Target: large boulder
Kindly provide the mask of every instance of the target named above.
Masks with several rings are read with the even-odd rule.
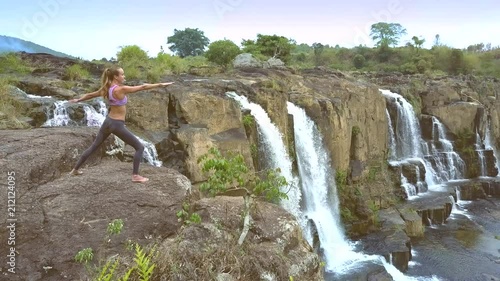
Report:
[[[1,221],[9,221],[15,228],[0,228],[0,238],[15,237],[15,244],[10,245],[15,249],[16,274],[9,274],[7,264],[2,264],[0,272],[6,280],[77,280],[86,274],[84,267],[74,261],[75,254],[84,248],[91,247],[96,254],[96,259],[123,252],[123,245],[127,239],[137,242],[144,243],[153,238],[164,238],[175,234],[178,224],[176,213],[180,209],[191,184],[186,177],[173,170],[145,165],[141,165],[141,173],[151,178],[146,185],[131,183],[132,168],[130,163],[123,163],[113,159],[102,161],[103,150],[97,151],[87,162],[83,169],[84,175],[76,177],[67,175],[83,150],[93,141],[96,128],[48,128],[29,130],[2,131],[0,150],[0,170],[6,171],[2,177],[2,182],[7,183],[10,175],[12,193],[1,192],[0,200],[7,202],[8,195],[15,210],[7,218],[7,212],[3,212],[0,216]],[[123,219],[125,226],[122,234],[110,242],[105,240],[107,224],[114,219]]]
[[[245,53],[237,55],[233,61],[233,67],[237,68],[252,67],[262,67],[263,64],[257,59],[252,56],[252,54],[248,53]]]

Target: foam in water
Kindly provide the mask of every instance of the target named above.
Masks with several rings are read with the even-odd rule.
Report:
[[[67,101],[57,101],[55,102],[54,103],[54,108],[53,110],[47,109],[46,113],[47,117],[47,121],[42,125],[42,127],[46,127],[67,126],[71,124],[69,123],[74,123],[69,116],[66,109],[66,105]]]

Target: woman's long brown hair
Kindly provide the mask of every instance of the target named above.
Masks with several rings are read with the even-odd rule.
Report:
[[[104,99],[108,99],[108,93],[115,76],[118,76],[120,67],[112,66],[114,67],[106,68],[104,71],[101,78],[101,89],[100,87],[101,94]]]

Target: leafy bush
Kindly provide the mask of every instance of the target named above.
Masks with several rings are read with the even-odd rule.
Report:
[[[136,63],[141,64],[146,63],[149,59],[149,58],[146,51],[142,50],[139,46],[135,45],[129,45],[127,46],[122,46],[120,50],[117,54],[117,58],[120,63]]]
[[[230,64],[233,60],[241,51],[239,47],[234,43],[230,40],[220,40],[212,43],[208,46],[208,50],[205,54],[205,56],[209,61],[221,66],[226,66]]]
[[[82,79],[90,77],[90,73],[84,68],[80,65],[79,64],[75,64],[69,67],[68,67],[64,70],[63,79],[73,81]]]
[[[353,63],[356,69],[359,69],[363,67],[365,63],[365,57],[363,55],[359,54],[355,55],[355,56],[353,60]]]

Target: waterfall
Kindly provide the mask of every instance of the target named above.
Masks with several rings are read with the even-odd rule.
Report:
[[[260,105],[249,102],[246,97],[237,95],[235,92],[227,92],[226,95],[239,103],[242,108],[251,110],[251,114],[255,118],[260,139],[258,140],[262,142],[262,148],[265,149],[265,155],[267,156],[268,166],[273,169],[279,168],[283,177],[284,176],[289,185],[282,190],[282,191],[287,193],[288,200],[282,200],[281,203],[286,210],[295,216],[304,229],[307,222],[306,222],[300,209],[301,193],[299,186],[299,180],[292,172],[292,163],[286,150],[282,135],[277,127],[273,124],[268,115]]]
[[[450,180],[459,179],[463,178],[465,168],[465,164],[458,154],[454,151],[452,143],[446,138],[446,130],[442,123],[436,118],[432,116],[432,132],[431,140],[427,142],[422,138],[420,127],[420,123],[411,105],[401,95],[382,89],[379,91],[385,96],[388,103],[393,110],[393,116],[387,111],[389,126],[389,148],[395,152],[390,154],[389,158],[391,165],[413,165],[420,162],[422,167],[416,166],[417,177],[415,182],[409,182],[408,179],[402,178],[403,187],[410,198],[413,194],[413,184],[417,193],[425,189],[424,183],[419,181],[419,174],[425,173],[425,183],[431,190],[437,186]]]
[[[425,168],[425,181],[428,187],[436,185],[436,173],[429,162],[424,156],[423,150],[425,143],[421,137],[420,125],[412,106],[400,95],[389,91],[380,89],[380,91],[390,102],[396,106],[396,120],[391,120],[389,115],[389,121],[395,135],[394,141],[395,145],[395,161],[391,162],[401,164],[421,160]]]
[[[491,124],[490,120],[488,119],[485,130],[484,143],[485,150],[486,149],[491,149],[494,153],[494,155],[496,159],[496,168],[498,172],[499,170],[499,177],[500,175],[500,160],[499,155],[495,146],[492,141],[491,132],[490,130]]]
[[[397,281],[418,280],[440,280],[434,277],[408,277],[386,262],[383,257],[375,255],[368,255],[354,251],[354,244],[349,242],[345,236],[340,220],[339,203],[334,177],[335,173],[331,167],[329,155],[323,145],[322,137],[312,120],[306,115],[305,111],[290,103],[287,103],[288,112],[293,115],[294,125],[295,148],[302,191],[299,187],[299,179],[293,176],[290,160],[280,132],[260,105],[249,102],[246,97],[240,96],[233,92],[227,92],[226,95],[237,101],[243,109],[249,109],[256,122],[259,135],[260,146],[265,146],[268,165],[272,168],[280,167],[283,176],[291,183],[289,187],[289,200],[285,200],[283,207],[293,214],[299,222],[307,241],[312,245],[313,232],[317,233],[320,244],[321,253],[326,262],[326,271],[341,276],[356,268],[361,267],[368,263],[376,263],[384,266],[389,274]]]
[[[458,153],[455,152],[452,144],[446,137],[446,133],[444,125],[436,118],[432,115],[432,137],[430,153],[429,157],[432,159],[433,166],[436,171],[436,175],[440,182],[446,182],[450,180],[454,180],[464,178],[465,163],[461,158]]]
[[[485,159],[483,146],[481,138],[478,131],[476,129],[476,141],[474,146],[475,146],[476,151],[478,154],[480,169],[480,176],[486,176],[486,162],[485,164],[486,159]]]
[[[392,123],[388,109],[386,107],[386,115],[388,120],[389,140],[389,155],[388,159],[391,161],[397,160],[396,159],[396,145],[395,134],[393,128]]]
[[[84,107],[86,123],[88,127],[97,126],[101,126],[105,119],[107,114],[107,111],[106,104],[101,100],[98,101],[99,106],[99,110],[97,111],[93,108],[95,107],[85,105]]]
[[[66,126],[73,125],[75,122],[71,120],[71,119],[68,114],[66,108],[65,104],[66,106],[67,101],[58,101],[54,102],[54,110],[46,109],[46,114],[47,118],[46,122],[41,126],[43,127],[47,127]]]
[[[67,126],[75,125],[78,123],[71,119],[66,109],[67,101],[56,101],[54,104],[54,110],[46,110],[47,120],[42,126],[44,127]],[[97,111],[93,106],[88,105],[84,105],[83,109],[85,113],[85,125],[91,127],[96,127],[101,126],[105,119],[107,114],[107,109],[106,105],[101,99],[97,99],[98,107]],[[143,157],[150,165],[160,167],[163,163],[158,159],[158,155],[155,146],[151,143],[136,136],[138,139],[145,147]],[[115,138],[115,146],[112,151],[107,152],[108,155],[112,155],[123,150],[125,143],[116,137]]]
[[[303,216],[315,225],[319,239],[321,249],[326,261],[326,270],[333,271],[339,273],[349,269],[349,264],[353,265],[354,260],[367,259],[367,257],[354,252],[353,248],[345,237],[343,228],[340,219],[339,203],[335,181],[335,173],[331,167],[330,158],[328,153],[323,144],[322,137],[315,124],[306,114],[304,110],[289,102],[287,103],[288,113],[293,115],[294,125],[295,144],[300,178],[302,187],[304,206]],[[304,232],[312,232],[312,229],[308,228]],[[312,245],[311,241],[308,242]]]

